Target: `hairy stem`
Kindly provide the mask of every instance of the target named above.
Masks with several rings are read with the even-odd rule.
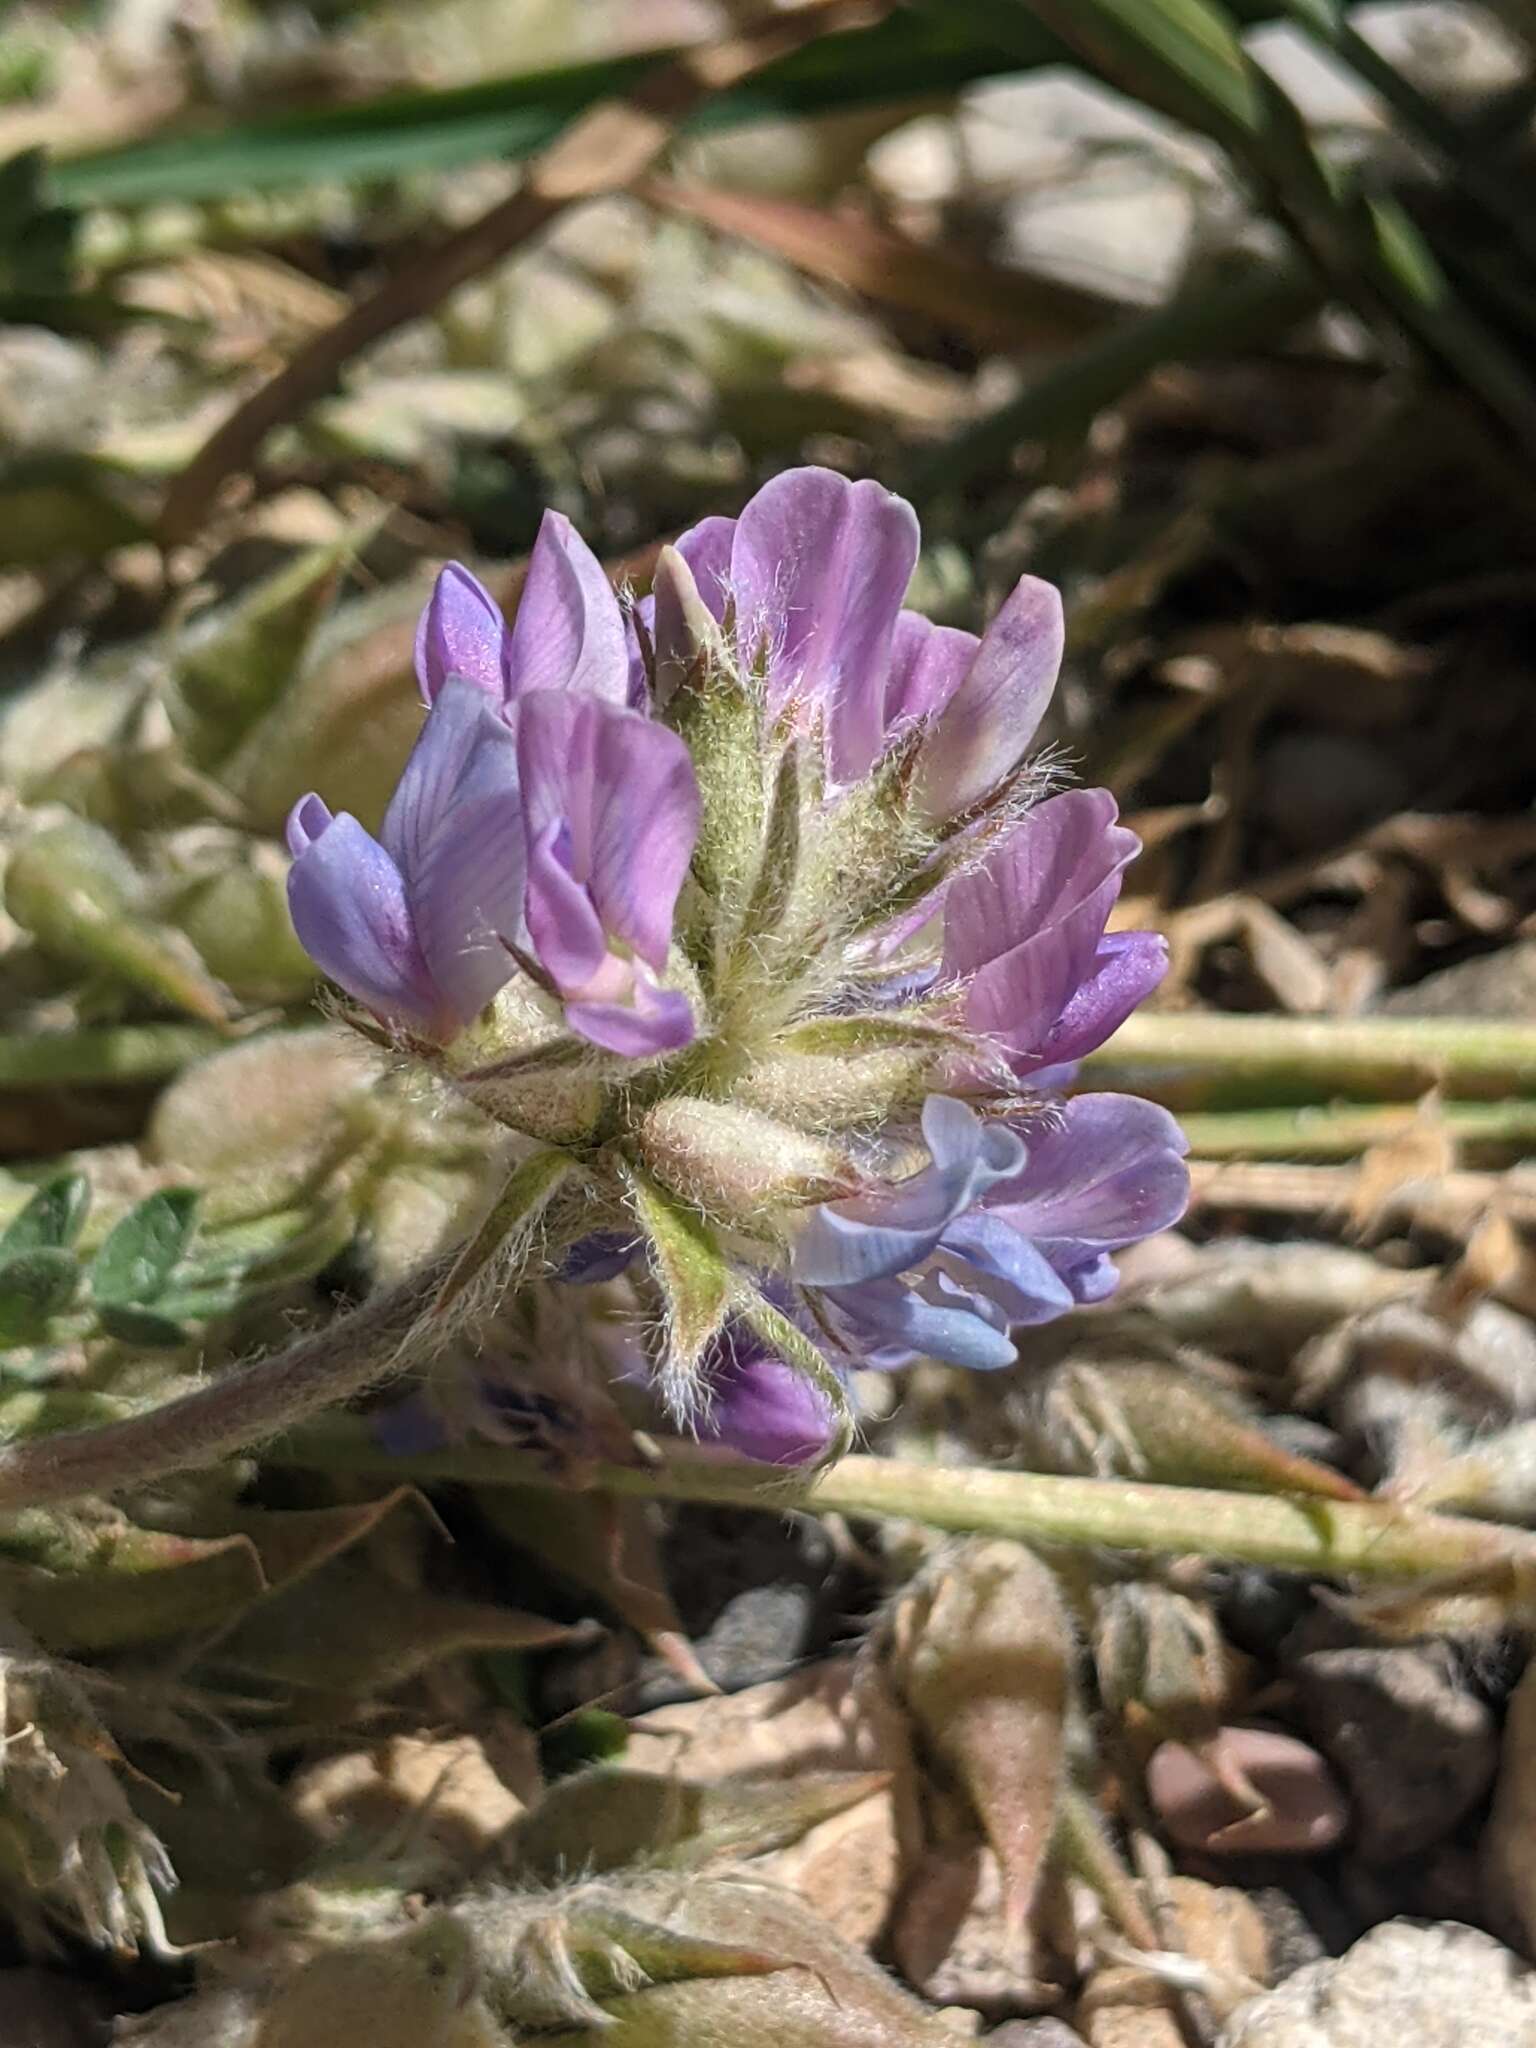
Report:
[[[1202,1554],[1340,1576],[1395,1579],[1480,1572],[1536,1572],[1536,1535],[1499,1525],[1414,1512],[1395,1502],[1356,1502],[921,1464],[854,1455],[810,1478],[730,1461],[678,1442],[657,1467],[597,1466],[591,1484],[614,1494],[733,1504],[780,1514],[792,1509],[915,1519],[941,1528],[1028,1540],[1101,1546],[1159,1555]],[[409,1457],[391,1457],[352,1419],[333,1416],[281,1441],[271,1453],[280,1462],[339,1471],[548,1490],[561,1483],[537,1458],[484,1444]]]
[[[0,1451],[0,1509],[17,1508],[113,1490],[210,1463],[292,1426],[319,1408],[346,1399],[406,1366],[414,1355],[409,1340],[441,1288],[451,1262],[442,1260],[356,1311],[268,1357],[230,1371],[184,1395],[121,1421],[14,1442]]]

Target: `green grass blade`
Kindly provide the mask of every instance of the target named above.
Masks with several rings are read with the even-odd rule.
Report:
[[[926,456],[907,484],[919,496],[958,486],[976,471],[996,462],[1001,451],[1022,441],[1067,438],[1083,433],[1096,414],[1120,398],[1160,364],[1236,354],[1280,339],[1289,327],[1319,306],[1321,286],[1298,267],[1270,266],[1218,283],[1203,279],[1162,306],[1123,321],[1074,350],[1007,403]]]
[[[600,97],[625,91],[672,51],[656,50],[618,59],[598,60],[446,91],[401,93],[357,104],[244,123],[218,132],[167,136],[56,162],[52,192],[69,205],[129,206],[166,200],[217,200],[241,193],[314,182],[339,182],[443,170],[487,157],[523,158],[547,144],[568,122]],[[962,23],[902,13],[868,29],[832,34],[773,65],[743,88],[723,94],[691,124],[695,134],[770,118],[796,118],[942,94],[999,71],[1064,60],[1062,46],[1044,29],[1002,48]]]
[[[54,165],[53,192],[67,204],[129,207],[164,201],[216,201],[256,191],[445,170],[489,157],[521,158],[544,146],[569,121],[600,96],[624,91],[669,50],[655,50],[441,91],[405,93],[206,131],[170,134],[60,160]],[[694,133],[714,132],[762,119],[807,117],[947,95],[974,81],[1071,61],[1068,47],[1049,25],[1012,0],[980,0],[964,9],[945,4],[905,8],[870,28],[827,36],[708,105],[691,126]],[[1282,13],[1285,0],[1234,0],[1231,16],[1248,26]],[[1216,76],[1231,67],[1223,46],[1206,57]]]

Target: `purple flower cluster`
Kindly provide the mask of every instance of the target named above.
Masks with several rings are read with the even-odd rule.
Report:
[[[894,1367],[923,1356],[987,1370],[1016,1358],[1009,1332],[1104,1298],[1116,1283],[1112,1254],[1177,1221],[1188,1195],[1181,1132],[1163,1109],[1115,1094],[1060,1097],[1079,1061],[1105,1041],[1161,979],[1167,955],[1157,934],[1108,930],[1126,867],[1139,849],[1104,789],[1070,790],[1031,804],[1026,754],[1053,690],[1064,638],[1057,592],[1025,577],[981,637],[936,625],[902,606],[919,547],[912,508],[876,484],[809,468],[775,478],[734,519],[710,518],[681,536],[655,594],[625,612],[591,553],[561,517],[546,515],[513,623],[462,568],[444,571],[421,623],[415,663],[429,712],[377,837],[308,795],[289,819],[293,922],[316,962],[360,1004],[430,1056],[478,1021],[513,979],[569,1033],[621,1061],[663,1059],[698,1041],[686,1094],[774,1057],[774,1031],[878,1009],[893,1029],[913,1017],[915,1046],[943,1040],[929,1075],[915,1172],[912,1095],[894,1094],[885,1129],[870,1140],[867,1113],[847,1117],[858,1197],[786,1211],[754,1282],[826,1352],[831,1386],[857,1366]],[[904,806],[900,885],[884,925],[839,923],[835,904],[808,906],[826,955],[770,1003],[731,1001],[709,976],[744,953],[699,925],[740,914],[694,889],[689,961],[673,941],[676,911],[719,775],[671,697],[686,667],[662,657],[681,642],[700,671],[721,675],[756,720],[764,790],[787,744],[819,755],[795,843],[810,846],[888,763],[879,802]],[[837,1427],[829,1395],[735,1316],[712,1339],[697,1366],[699,1433],[772,1463],[814,1457]],[[763,1041],[713,1047],[762,1018]],[[607,1131],[630,1101],[618,1068]],[[871,961],[890,971],[872,995]],[[803,1127],[826,1133],[824,1106]]]
[[[595,557],[560,515],[548,513],[541,528],[515,621],[510,628],[487,591],[461,567],[441,575],[417,632],[416,669],[429,712],[376,840],[349,814],[333,815],[317,795],[302,798],[289,819],[291,915],[301,941],[324,972],[390,1027],[442,1044],[468,1027],[525,961],[560,1002],[568,1029],[597,1046],[631,1059],[678,1049],[695,1033],[687,996],[663,986],[675,906],[698,828],[698,792],[688,751],[678,736],[629,706],[627,631],[619,602]]]

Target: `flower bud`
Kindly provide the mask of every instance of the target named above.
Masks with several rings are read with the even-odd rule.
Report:
[[[662,1102],[645,1114],[636,1137],[640,1156],[650,1172],[668,1190],[722,1221],[746,1223],[762,1222],[783,1208],[812,1204],[853,1194],[860,1179],[849,1158],[834,1145],[794,1129],[759,1111],[681,1095]]]
[[[692,571],[677,549],[668,545],[659,554],[653,578],[654,608],[652,632],[655,703],[663,708],[678,688],[700,673],[705,665],[719,658],[722,646],[719,626],[700,593]]]
[[[915,1582],[892,1617],[888,1672],[926,1738],[963,1784],[1002,1873],[1005,1916],[1010,1927],[1021,1932],[1054,1826],[1065,1772],[1065,1728],[1072,1650],[1071,1636],[1051,1573],[1030,1551],[1015,1543],[976,1539],[940,1556]]]
[[[931,1042],[908,1049],[893,1048],[849,1054],[775,1051],[748,1066],[732,1088],[735,1100],[793,1124],[812,1129],[834,1124],[845,1127],[896,1120],[917,1112],[933,1086],[933,1073],[941,1055]]]

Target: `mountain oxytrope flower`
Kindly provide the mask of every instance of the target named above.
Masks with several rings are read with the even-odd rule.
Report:
[[[921,1122],[930,1165],[886,1192],[823,1206],[812,1214],[794,1248],[790,1270],[801,1286],[817,1289],[873,1366],[903,1365],[922,1355],[981,1370],[1011,1364],[1016,1356],[1008,1329],[1042,1323],[1079,1304],[1101,1300],[1117,1280],[1109,1255],[1178,1220],[1188,1199],[1183,1136],[1167,1111],[1144,1101],[1103,1094],[1075,1097],[1050,1121],[1023,1129],[982,1122],[966,1104],[948,1097],[930,1097]]]
[[[416,664],[428,715],[377,837],[310,795],[289,820],[293,921],[317,964],[393,1034],[512,1133],[510,1186],[474,1243],[477,1260],[514,1245],[495,1272],[556,1271],[579,1298],[579,1276],[629,1269],[635,1338],[675,1416],[707,1439],[774,1463],[818,1456],[847,1435],[846,1385],[860,1365],[892,1366],[920,1356],[991,1368],[1016,1357],[1009,1332],[1102,1298],[1114,1284],[1113,1253],[1178,1219],[1188,1192],[1179,1130],[1161,1108],[1116,1094],[1062,1098],[1073,1071],[1158,983],[1166,958],[1159,936],[1108,928],[1136,842],[1102,789],[1051,794],[1027,754],[1052,692],[1064,640],[1057,592],[1026,576],[979,637],[903,608],[920,538],[911,508],[877,484],[804,468],[773,479],[734,518],[707,518],[660,552],[652,592],[625,610],[590,551],[561,517],[546,515],[511,623],[468,571],[445,569],[420,622]]]
[[[628,658],[620,606],[597,561],[564,520],[551,513],[541,528],[515,622],[509,629],[493,599],[468,572],[454,565],[442,573],[417,631],[417,671],[429,713],[376,841],[347,813],[334,818],[318,796],[304,797],[289,818],[292,914],[300,939],[329,976],[387,1023],[443,1043],[467,1028],[513,976],[518,955],[541,972],[572,1033],[631,1058],[677,1048],[694,1035],[687,995],[658,986],[670,949],[673,910],[697,829],[697,794],[687,749],[675,734],[628,709]]]
[[[958,876],[944,896],[941,978],[963,987],[966,1024],[1001,1050],[1014,1074],[1022,1078],[1045,1068],[1074,1063],[1103,1043],[1160,982],[1168,964],[1165,941],[1155,932],[1106,933],[1106,925],[1119,893],[1124,870],[1140,848],[1134,833],[1117,824],[1114,798],[1104,789],[1081,789],[1048,798],[1023,817],[980,865]]]

